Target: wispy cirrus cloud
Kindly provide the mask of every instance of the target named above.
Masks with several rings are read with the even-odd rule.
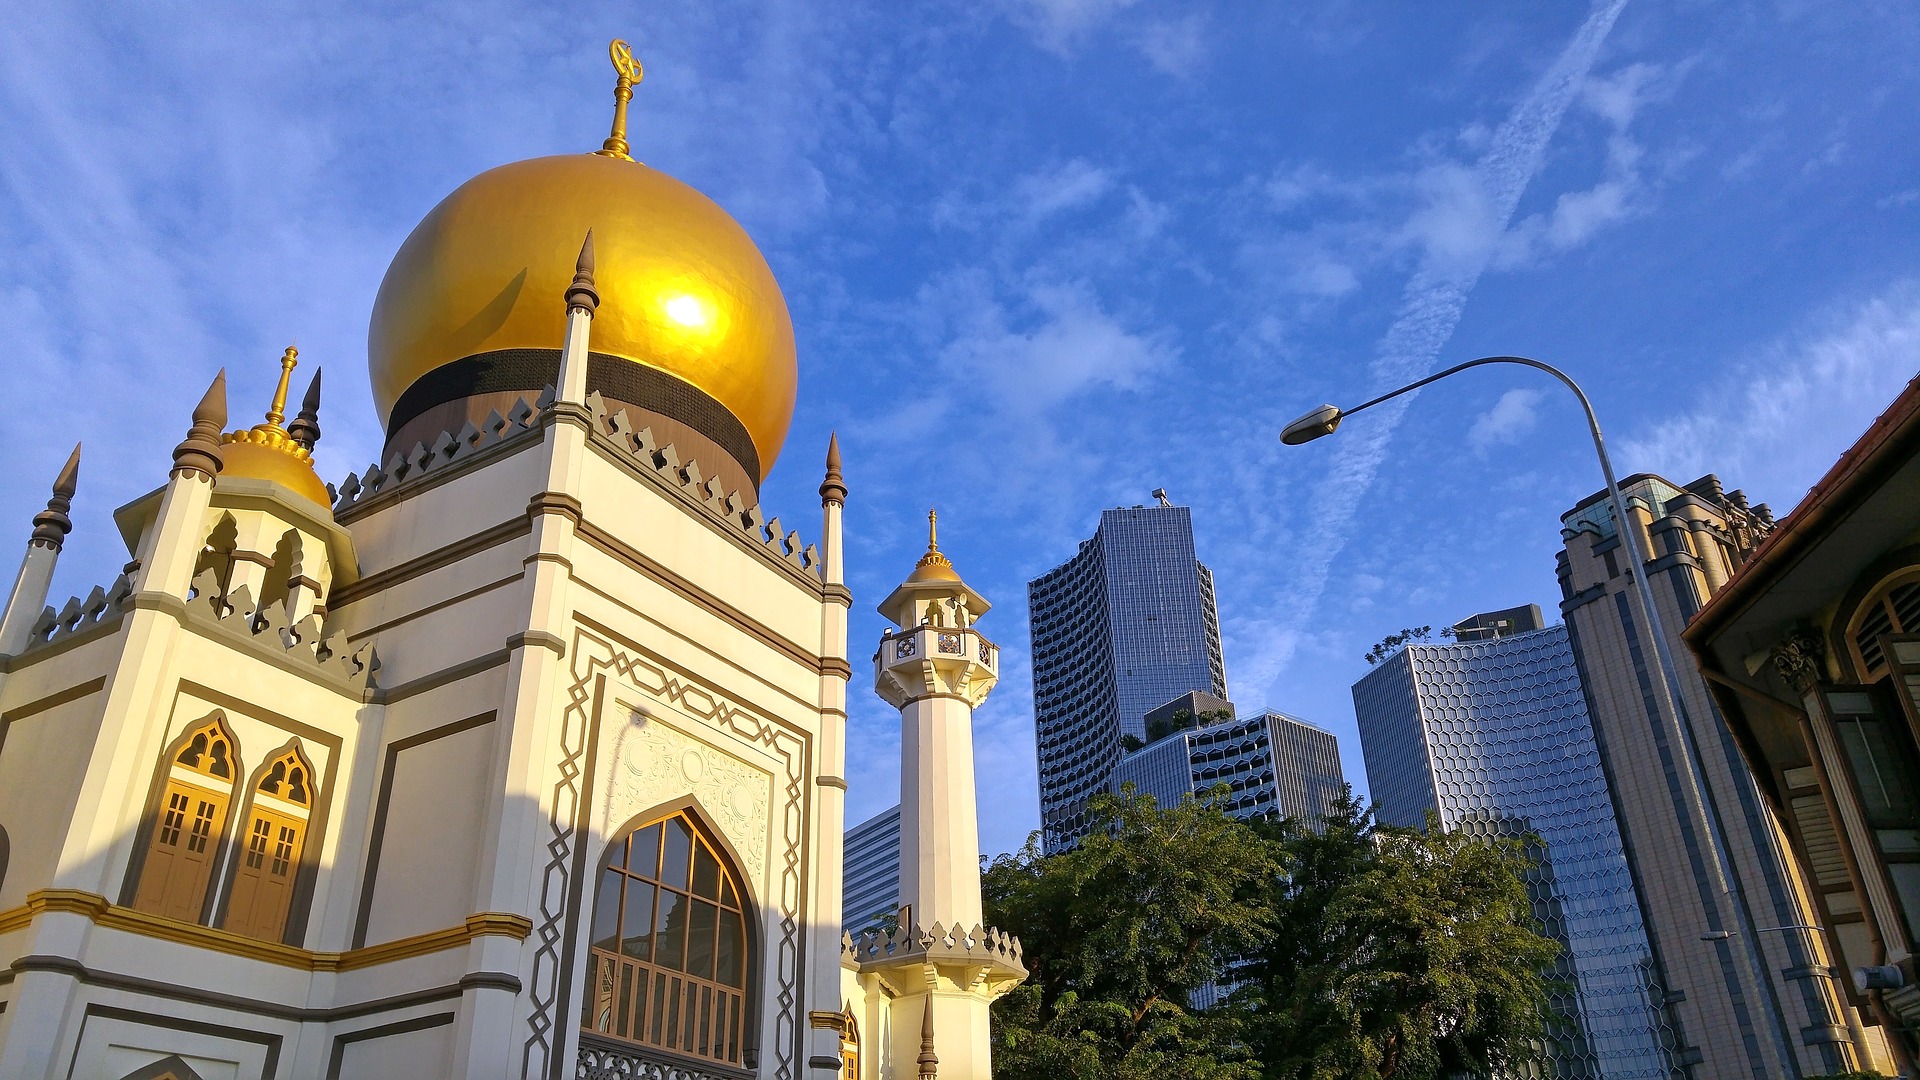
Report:
[[[1418,266],[1406,284],[1397,315],[1380,342],[1369,370],[1369,387],[1376,392],[1425,376],[1452,334],[1475,284],[1491,261],[1524,191],[1542,166],[1548,144],[1586,80],[1601,46],[1625,5],[1625,0],[1599,0],[1556,60],[1493,133],[1483,154],[1471,165],[1441,164],[1423,172],[1424,203],[1406,222],[1401,234],[1421,252]],[[1309,498],[1311,523],[1299,538],[1282,617],[1242,622],[1234,635],[1240,644],[1239,681],[1254,688],[1253,700],[1265,696],[1306,637],[1337,554],[1345,547],[1358,511],[1380,467],[1409,400],[1403,397],[1382,405],[1342,432],[1326,471]]]
[[[1740,364],[1741,376],[1725,380],[1733,393],[1718,390],[1623,440],[1617,456],[1635,469],[1657,470],[1682,483],[1710,470],[1719,473],[1728,487],[1745,487],[1756,501],[1775,500],[1776,511],[1784,515],[1920,369],[1920,279],[1899,280],[1871,297],[1840,305],[1809,322],[1805,327],[1762,347]]]

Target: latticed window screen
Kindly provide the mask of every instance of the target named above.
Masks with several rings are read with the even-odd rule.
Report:
[[[238,768],[232,737],[215,716],[209,718],[185,734],[167,765],[155,826],[145,851],[133,907],[140,910],[188,922],[201,919]]]
[[[1860,663],[1863,678],[1870,681],[1876,678],[1885,670],[1885,658],[1881,638],[1887,634],[1920,633],[1920,580],[1910,580],[1888,589],[1865,608],[1856,625],[1854,643]]]
[[[749,968],[744,895],[730,866],[690,818],[680,813],[639,828],[614,843],[601,877],[596,899],[582,1020],[586,1030],[690,1056],[735,1065],[742,1062],[743,1031],[750,1018],[744,991]]]

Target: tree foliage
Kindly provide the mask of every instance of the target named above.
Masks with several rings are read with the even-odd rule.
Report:
[[[1522,874],[1528,862],[1519,842],[1486,840],[1441,830],[1431,817],[1426,831],[1378,827],[1358,802],[1348,798],[1316,831],[1292,822],[1254,824],[1281,853],[1282,872],[1274,881],[1275,932],[1243,969],[1234,1004],[1248,1016],[1248,1035],[1272,1080],[1423,1080],[1465,1073],[1519,1074],[1546,1033],[1548,970],[1560,947],[1537,932]]]
[[[1260,1075],[1238,1035],[1239,1023],[1231,1014],[1208,1015],[1187,1009],[1189,994],[1221,976],[1225,959],[1256,947],[1270,932],[1270,914],[1261,898],[1278,869],[1266,841],[1210,804],[1190,800],[1164,810],[1132,792],[1096,797],[1089,805],[1090,832],[1076,849],[1045,858],[1032,837],[1020,853],[995,859],[982,880],[989,920],[1022,936],[1030,979],[995,1006],[995,1076],[1059,1080],[1179,1078],[1183,1080],[1252,1080]]]
[[[1022,937],[1030,978],[994,1008],[995,1075],[1016,1080],[1428,1080],[1463,1072],[1512,1071],[1528,1060],[1545,1021],[1545,970],[1559,947],[1536,932],[1522,877],[1526,859],[1520,846],[1448,833],[1380,828],[1356,800],[1345,800],[1318,831],[1292,822],[1239,822],[1218,808],[1224,790],[1165,809],[1132,792],[1096,798],[1088,808],[1093,827],[1077,849],[1045,858],[1032,838],[1021,852],[995,859],[982,880],[989,921]],[[1211,983],[1236,985],[1227,1003],[1204,1011],[1188,1005],[1194,990]]]
[[[1432,632],[1431,626],[1424,626],[1404,628],[1399,633],[1387,635],[1384,639],[1376,643],[1363,657],[1369,665],[1376,665],[1385,659],[1403,645],[1430,640]]]

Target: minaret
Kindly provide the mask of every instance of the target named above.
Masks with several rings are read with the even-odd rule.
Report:
[[[31,637],[32,627],[39,617],[45,604],[58,555],[73,525],[69,513],[76,490],[81,447],[77,443],[69,458],[58,474],[46,509],[35,516],[26,555],[0,621],[0,654],[17,654],[25,648]]]
[[[936,1063],[943,1080],[987,1080],[991,1076],[988,1004],[1026,976],[1015,947],[996,931],[983,930],[971,714],[998,681],[998,648],[974,627],[990,603],[966,585],[937,545],[937,514],[929,512],[929,548],[907,580],[878,607],[899,629],[885,632],[875,659],[875,692],[902,713],[900,884],[904,927],[891,952],[862,963],[889,985],[891,1080],[906,1080]]]

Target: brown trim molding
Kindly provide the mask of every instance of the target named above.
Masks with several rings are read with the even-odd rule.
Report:
[[[848,790],[847,782],[841,777],[822,774],[816,777],[814,782],[817,786],[833,788],[844,792]]]
[[[380,786],[375,805],[366,860],[366,873],[362,883],[352,937],[353,947],[359,949],[364,947],[390,806],[394,773],[400,752],[491,723],[497,718],[497,712],[490,711],[388,743],[382,769]]]
[[[817,668],[819,659],[800,645],[782,636],[635,548],[590,522],[582,522],[576,534],[591,546],[664,586],[678,595],[750,635],[809,669]]]
[[[826,676],[836,677],[844,681],[850,681],[853,672],[850,664],[847,659],[840,657],[821,657],[818,663],[820,674]]]
[[[455,1013],[448,1012],[428,1015],[337,1035],[333,1039],[326,1076],[327,1080],[340,1080],[347,1046],[352,1043],[390,1037],[454,1024]]]
[[[455,542],[362,578],[350,584],[336,588],[328,598],[330,610],[337,611],[342,607],[364,597],[384,591],[404,582],[461,561],[478,552],[492,548],[530,534],[532,518],[520,515]]]
[[[196,1021],[162,1016],[99,1004],[88,1004],[83,1012],[81,1029],[76,1038],[68,1075],[75,1075],[80,1048],[84,1043],[84,1029],[88,1020],[95,1018],[125,1022],[147,1027],[206,1035],[261,1046],[264,1051],[262,1066],[263,1080],[271,1080],[276,1074],[284,1037],[275,1033],[259,1032]],[[81,978],[84,983],[94,980]],[[82,969],[82,975],[91,974]]]
[[[510,651],[504,649],[480,656],[394,687],[376,690],[371,699],[373,704],[389,705],[461,680],[508,663],[512,657]]]
[[[4,751],[7,731],[13,723],[39,713],[103,691],[106,679],[102,676],[64,689],[16,707],[0,715],[0,752]]]
[[[526,579],[523,572],[513,574],[377,624],[361,628],[349,636],[349,641],[357,642],[394,627],[436,612],[442,609],[474,598],[503,587],[519,583]]]
[[[462,946],[482,936],[502,936],[525,940],[532,932],[531,921],[517,914],[492,912],[470,915],[463,924],[372,946],[338,952],[316,951],[261,940],[218,929],[172,920],[110,903],[105,897],[79,890],[45,889],[30,894],[25,905],[0,913],[0,928],[18,929],[45,914],[78,914],[100,927],[307,971],[345,971],[381,965]]]

